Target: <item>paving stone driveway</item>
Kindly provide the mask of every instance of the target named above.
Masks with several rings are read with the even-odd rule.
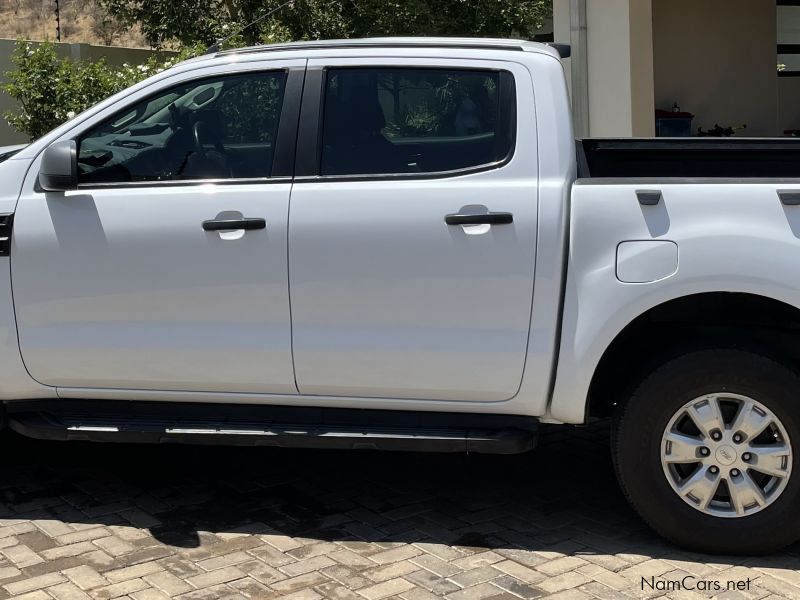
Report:
[[[237,448],[128,446],[34,442],[9,434],[0,437],[0,597],[52,600],[131,598],[136,600],[254,598],[357,600],[423,600],[443,596],[450,600],[539,598],[710,597],[711,592],[665,590],[664,586],[684,578],[691,588],[705,581],[749,585],[749,591],[723,593],[724,598],[800,598],[800,545],[773,557],[747,559],[691,555],[663,543],[646,530],[628,508],[616,486],[609,458],[606,423],[582,429],[552,428],[545,430],[541,447],[531,455],[506,457],[303,451]],[[643,577],[657,588],[642,586]]]

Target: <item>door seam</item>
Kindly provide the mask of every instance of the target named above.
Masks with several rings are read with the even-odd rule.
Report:
[[[287,259],[286,264],[287,274],[287,295],[289,315],[290,351],[290,355],[294,385],[297,395],[300,395],[299,386],[297,380],[297,372],[294,351],[294,337],[291,292],[290,257],[290,225],[292,196],[296,171],[300,125],[300,121],[302,114],[302,106],[304,95],[306,78],[308,70],[308,60],[306,60],[303,77],[303,81],[299,97],[300,103],[297,114],[298,114],[295,133],[294,158],[292,165],[292,180],[290,185],[288,203],[287,201],[286,255]]]

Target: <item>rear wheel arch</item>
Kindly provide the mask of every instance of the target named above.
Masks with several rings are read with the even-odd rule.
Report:
[[[649,309],[628,323],[606,348],[594,370],[587,396],[586,418],[612,416],[632,393],[633,389],[647,373],[670,359],[691,351],[704,348],[743,348],[757,351],[800,371],[800,309],[785,302],[757,294],[734,292],[709,292],[684,296],[661,303]]]

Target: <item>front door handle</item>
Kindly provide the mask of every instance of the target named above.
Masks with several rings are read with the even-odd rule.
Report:
[[[445,221],[447,225],[474,225],[487,224],[494,225],[509,224],[513,223],[513,214],[508,212],[491,212],[482,214],[449,214],[445,216]]]
[[[202,223],[202,228],[206,231],[244,230],[254,230],[266,228],[266,221],[262,218],[243,218],[241,219],[233,219],[207,220]]]

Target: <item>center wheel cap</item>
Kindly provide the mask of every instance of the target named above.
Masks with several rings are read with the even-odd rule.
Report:
[[[729,466],[733,464],[738,458],[736,450],[732,446],[723,445],[718,448],[715,453],[716,461],[720,464],[725,466]]]

